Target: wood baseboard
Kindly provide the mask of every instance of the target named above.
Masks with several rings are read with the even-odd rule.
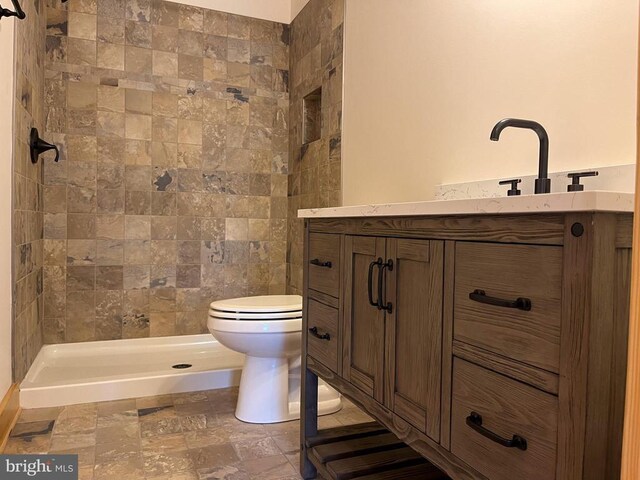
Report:
[[[0,453],[4,451],[6,445],[11,431],[15,425],[18,419],[20,413],[19,388],[18,384],[13,384],[9,389],[0,403]]]

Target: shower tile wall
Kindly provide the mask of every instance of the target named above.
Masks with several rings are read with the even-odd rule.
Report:
[[[344,0],[311,0],[291,24],[292,41],[290,54],[291,78],[290,169],[288,192],[288,241],[287,246],[288,280],[287,290],[290,294],[302,292],[303,260],[303,221],[297,218],[297,209],[336,206],[341,205],[341,134]],[[304,120],[303,99],[321,87],[321,126],[320,139],[303,145],[303,126]]]
[[[286,286],[286,256],[289,93],[289,29],[286,25],[161,1],[137,0],[70,0],[65,4],[53,4],[47,9],[46,72],[47,137],[64,147],[59,165],[50,161],[45,165],[44,210],[44,339],[46,343],[70,342],[199,333],[206,332],[207,304],[222,297],[284,293]]]
[[[25,20],[15,20],[15,55],[16,61],[15,76],[14,143],[13,166],[14,170],[13,217],[13,277],[14,281],[13,300],[13,373],[15,383],[22,380],[42,345],[42,287],[43,273],[42,269],[43,247],[42,172],[41,163],[33,165],[30,160],[28,141],[31,127],[35,127],[44,132],[44,111],[43,107],[44,83],[45,4],[40,0],[22,2],[26,15]],[[12,48],[9,44],[1,48]]]

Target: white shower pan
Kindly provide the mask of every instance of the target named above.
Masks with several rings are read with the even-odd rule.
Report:
[[[209,334],[48,345],[42,348],[21,385],[20,399],[22,408],[35,408],[61,406],[81,403],[107,401],[129,398],[224,388],[239,385],[244,355],[228,349],[222,345]],[[174,368],[180,366],[191,365],[186,368]]]

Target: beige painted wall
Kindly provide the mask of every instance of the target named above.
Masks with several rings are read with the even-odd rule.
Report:
[[[430,199],[436,184],[516,176],[537,173],[538,138],[531,131],[505,130],[499,143],[489,142],[489,133],[495,122],[504,117],[534,118],[546,127],[550,136],[550,171],[634,163],[635,141],[638,0],[540,0],[533,2],[501,0],[347,0],[346,18],[343,159],[344,204]]]
[[[14,62],[13,51],[14,23],[13,19],[4,18],[0,23],[0,44],[3,50],[3,58],[0,64],[0,137],[3,141],[0,150],[0,307],[0,400],[4,395],[12,382],[11,341],[11,311],[12,303],[11,254],[12,250],[11,227],[12,160],[13,118],[13,70]]]

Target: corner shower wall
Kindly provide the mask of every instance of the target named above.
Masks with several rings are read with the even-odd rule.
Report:
[[[53,3],[47,10],[46,66],[46,138],[62,147],[60,163],[45,159],[44,192],[44,343],[55,343],[205,333],[208,303],[224,297],[284,293],[286,286],[289,26],[158,0],[69,0],[66,4]]]
[[[30,158],[28,143],[30,129],[35,126],[42,132],[44,128],[44,78],[45,6],[41,0],[21,2],[27,17],[23,20],[4,19],[3,21],[15,21],[15,86],[13,156],[13,302],[12,310],[13,320],[12,336],[13,350],[13,376],[15,382],[21,382],[42,345],[43,297],[42,293],[43,271],[43,248],[42,164],[32,165]],[[11,48],[8,44],[1,48]]]
[[[303,208],[341,206],[341,142],[344,0],[311,0],[291,24],[292,39],[290,56],[291,82],[291,119],[289,133],[290,146],[289,150],[290,168],[288,195],[287,289],[289,293],[302,293],[304,222],[297,218],[297,210]],[[304,126],[316,112],[305,112],[303,100],[311,98],[320,105],[320,138],[305,144]]]

